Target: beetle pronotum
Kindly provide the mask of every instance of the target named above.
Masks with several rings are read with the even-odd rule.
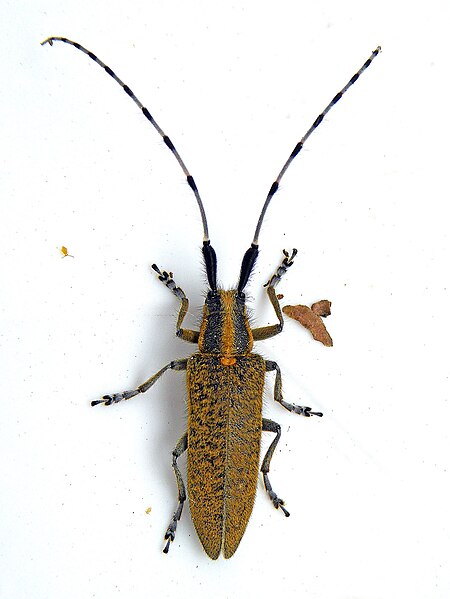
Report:
[[[178,505],[165,534],[166,543],[163,550],[167,554],[188,495],[193,522],[202,545],[210,558],[217,559],[221,551],[226,559],[234,554],[245,531],[253,506],[258,477],[261,431],[273,432],[275,436],[262,461],[261,470],[265,488],[275,508],[280,508],[289,517],[283,501],[273,490],[268,477],[271,459],[281,435],[281,428],[278,423],[262,417],[262,399],[266,372],[275,372],[274,399],[289,411],[308,417],[323,415],[305,406],[298,406],[284,401],[281,388],[281,371],[277,363],[252,352],[253,342],[268,339],[283,330],[283,318],[275,288],[292,263],[297,251],[293,250],[291,254],[284,250],[284,258],[266,285],[268,296],[278,320],[277,324],[251,329],[246,312],[244,291],[258,255],[259,235],[267,208],[289,166],[302,149],[305,142],[330,110],[368,67],[381,50],[378,46],[363,65],[334,97],[296,145],[271,187],[260,214],[251,246],[244,254],[237,288],[226,291],[217,287],[217,262],[215,252],[210,242],[205,211],[195,182],[172,142],[128,86],[122,82],[114,72],[94,54],[79,44],[63,37],[50,37],[41,43],[65,42],[85,53],[119,84],[157,131],[178,162],[197,201],[203,225],[203,254],[209,287],[206,297],[200,331],[180,328],[189,307],[189,301],[170,273],[152,265],[159,278],[181,302],[176,325],[176,335],[184,340],[198,345],[198,352],[185,359],[172,361],[135,389],[109,395],[90,403],[110,405],[146,392],[168,370],[186,371],[188,403],[188,418],[187,431],[181,438],[172,452],[172,463],[178,487]],[[188,493],[176,460],[186,451],[188,458]]]

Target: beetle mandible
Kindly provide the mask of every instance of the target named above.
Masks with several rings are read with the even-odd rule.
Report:
[[[172,452],[172,463],[178,488],[178,506],[166,531],[164,553],[168,553],[188,495],[193,523],[203,547],[210,558],[217,559],[222,551],[224,558],[230,558],[235,552],[245,531],[253,506],[258,478],[261,435],[263,430],[276,435],[264,456],[261,468],[265,488],[275,508],[279,508],[289,517],[283,501],[273,490],[268,475],[272,456],[282,433],[278,423],[262,417],[262,400],[266,372],[275,372],[274,399],[289,411],[306,417],[323,415],[308,408],[285,402],[282,395],[280,366],[274,361],[264,359],[252,351],[254,341],[265,340],[280,333],[283,328],[283,317],[275,289],[280,280],[293,263],[297,250],[285,251],[283,260],[265,286],[278,320],[277,324],[251,329],[247,315],[244,291],[259,253],[259,235],[267,208],[278,188],[282,177],[311,134],[320,124],[325,116],[382,50],[379,46],[325,108],[294,148],[270,189],[259,217],[251,246],[244,254],[237,288],[226,291],[217,287],[217,258],[210,241],[205,211],[196,184],[172,142],[127,85],[104,63],[94,54],[76,42],[63,37],[50,37],[41,43],[64,42],[85,53],[118,83],[159,133],[178,162],[197,201],[203,225],[203,254],[209,288],[203,310],[203,316],[199,331],[181,328],[189,306],[189,301],[170,273],[152,265],[159,278],[181,302],[176,325],[176,335],[185,341],[198,345],[198,352],[188,358],[170,362],[136,389],[104,396],[91,404],[110,405],[146,392],[167,370],[186,371],[188,406],[187,432],[183,435]],[[176,460],[186,451],[188,467],[188,494]]]

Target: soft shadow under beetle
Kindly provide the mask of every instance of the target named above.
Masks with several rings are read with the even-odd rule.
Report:
[[[289,516],[283,502],[273,490],[268,477],[271,459],[281,435],[280,424],[262,417],[262,399],[266,372],[275,372],[274,399],[289,411],[308,417],[323,414],[284,401],[281,390],[281,372],[277,363],[252,352],[253,343],[275,336],[283,330],[283,318],[275,288],[292,263],[297,251],[285,252],[281,263],[266,285],[268,296],[278,320],[278,324],[251,329],[247,316],[244,291],[258,255],[259,234],[267,208],[285,172],[311,134],[320,124],[324,117],[381,51],[378,47],[338,94],[331,101],[297,144],[271,187],[259,218],[252,244],[243,257],[237,289],[226,291],[217,287],[217,264],[216,255],[210,243],[205,211],[196,185],[172,142],[126,84],[122,82],[112,70],[92,53],[77,43],[62,37],[50,37],[42,43],[65,42],[85,53],[119,83],[162,137],[180,165],[195,196],[201,213],[204,235],[202,248],[209,288],[204,307],[200,331],[181,328],[190,304],[182,289],[176,285],[171,274],[153,265],[158,277],[181,302],[176,327],[177,337],[198,345],[198,352],[188,358],[171,362],[135,389],[105,396],[91,405],[110,405],[145,392],[168,370],[186,371],[188,403],[188,429],[174,448],[172,463],[178,487],[178,506],[166,531],[164,552],[167,553],[174,538],[185,500],[189,496],[192,519],[201,543],[210,558],[217,559],[221,551],[226,559],[232,556],[240,543],[252,511],[258,478],[261,434],[263,430],[276,434],[263,459],[261,469],[265,488],[274,506]],[[188,494],[176,460],[186,451],[188,460]]]

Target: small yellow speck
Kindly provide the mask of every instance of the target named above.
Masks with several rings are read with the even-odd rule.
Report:
[[[61,246],[60,251],[62,255],[61,256],[62,258],[69,257],[74,257],[74,256],[68,253],[68,249],[64,246]]]

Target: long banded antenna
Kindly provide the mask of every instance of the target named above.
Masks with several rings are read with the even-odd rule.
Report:
[[[306,133],[297,144],[272,185],[270,189],[262,209],[257,225],[252,243],[253,251],[258,247],[258,243],[259,235],[265,215],[267,209],[270,203],[272,198],[279,188],[280,181],[293,160],[301,151],[305,142],[316,128],[320,125],[326,115],[331,109],[342,97],[352,85],[356,82],[359,77],[370,65],[374,59],[381,51],[381,47],[379,45],[362,66],[351,78],[348,82],[335,96],[313,123]]]
[[[213,261],[210,254],[215,252],[209,242],[209,236],[206,216],[203,204],[195,182],[171,140],[164,132],[152,116],[148,110],[140,101],[126,84],[115,74],[113,70],[109,67],[94,54],[85,48],[80,44],[63,37],[50,37],[41,43],[42,46],[48,43],[51,47],[54,41],[60,41],[73,46],[87,55],[96,63],[122,87],[125,92],[135,103],[161,136],[165,144],[171,151],[182,169],[188,184],[195,196],[200,211],[203,228],[203,250],[208,269],[208,260]]]

